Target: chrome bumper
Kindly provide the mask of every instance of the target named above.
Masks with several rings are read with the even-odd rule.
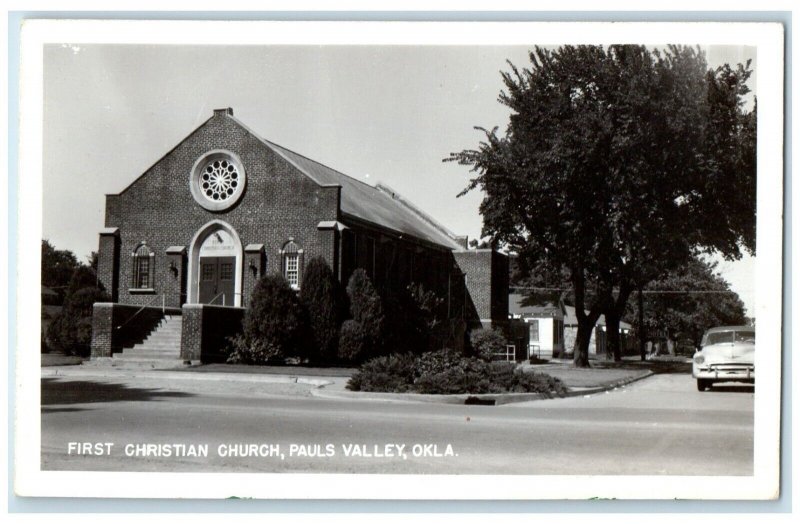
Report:
[[[755,376],[754,365],[714,365],[705,367],[702,366],[693,368],[693,378],[700,379],[705,379],[717,381],[755,381]]]

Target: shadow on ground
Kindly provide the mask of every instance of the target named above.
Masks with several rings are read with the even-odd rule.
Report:
[[[593,368],[604,369],[645,369],[650,370],[655,374],[678,374],[691,373],[692,366],[691,362],[672,360],[649,360],[645,361],[637,360],[625,360],[618,362],[603,360],[594,360],[590,362]]]
[[[740,384],[736,385],[713,385],[710,389],[706,390],[706,393],[720,393],[724,392],[741,393],[754,393],[755,385]]]
[[[162,398],[173,398],[190,397],[195,395],[183,392],[166,391],[157,389],[134,388],[112,383],[84,381],[66,381],[50,378],[43,378],[41,386],[41,403],[44,412],[54,412],[55,408],[47,408],[43,406],[57,405],[91,403],[123,401],[141,401],[158,400]],[[63,411],[71,408],[59,408]]]

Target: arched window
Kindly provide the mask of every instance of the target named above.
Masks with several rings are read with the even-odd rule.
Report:
[[[133,255],[131,287],[135,289],[153,289],[154,252],[143,242],[134,250]]]
[[[290,238],[281,251],[282,259],[282,273],[293,289],[299,289],[301,280],[302,260],[303,250],[299,248],[297,244]]]

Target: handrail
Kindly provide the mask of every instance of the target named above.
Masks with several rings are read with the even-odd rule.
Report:
[[[221,296],[223,296],[223,301],[222,305],[224,306],[225,305],[224,300],[224,291],[219,293],[208,302],[208,305],[213,305],[214,301]]]
[[[151,306],[153,300],[160,297],[162,302],[162,314],[166,313],[165,312],[165,295],[161,294],[152,297],[146,304],[142,306],[130,317],[123,323],[115,328],[114,329],[118,330],[125,326],[137,316],[145,309]]]

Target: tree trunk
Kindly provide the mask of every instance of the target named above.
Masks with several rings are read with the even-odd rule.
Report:
[[[574,366],[583,368],[590,367],[589,360],[589,349],[592,331],[596,322],[596,318],[592,320],[584,314],[578,316],[578,330],[575,343],[574,352]]]
[[[620,324],[620,318],[616,311],[605,312],[606,326],[606,348],[608,355],[613,355],[613,359],[617,362],[621,361],[621,345],[619,328]]]
[[[585,285],[583,268],[579,267],[572,269],[571,278],[575,295],[575,312],[578,323],[578,330],[575,343],[574,352],[574,367],[590,367],[589,362],[589,347],[592,331],[600,314],[598,307],[593,307],[587,316],[585,309]]]
[[[614,361],[621,362],[621,355],[620,322],[633,288],[629,283],[623,281],[620,285],[619,292],[615,298],[610,291],[607,298],[608,306],[604,312],[606,321],[606,350],[609,357],[613,356]]]
[[[639,344],[641,361],[646,361],[647,357],[646,342],[647,342],[646,331],[644,324],[644,309],[642,288],[639,286],[638,295],[638,326]]]

